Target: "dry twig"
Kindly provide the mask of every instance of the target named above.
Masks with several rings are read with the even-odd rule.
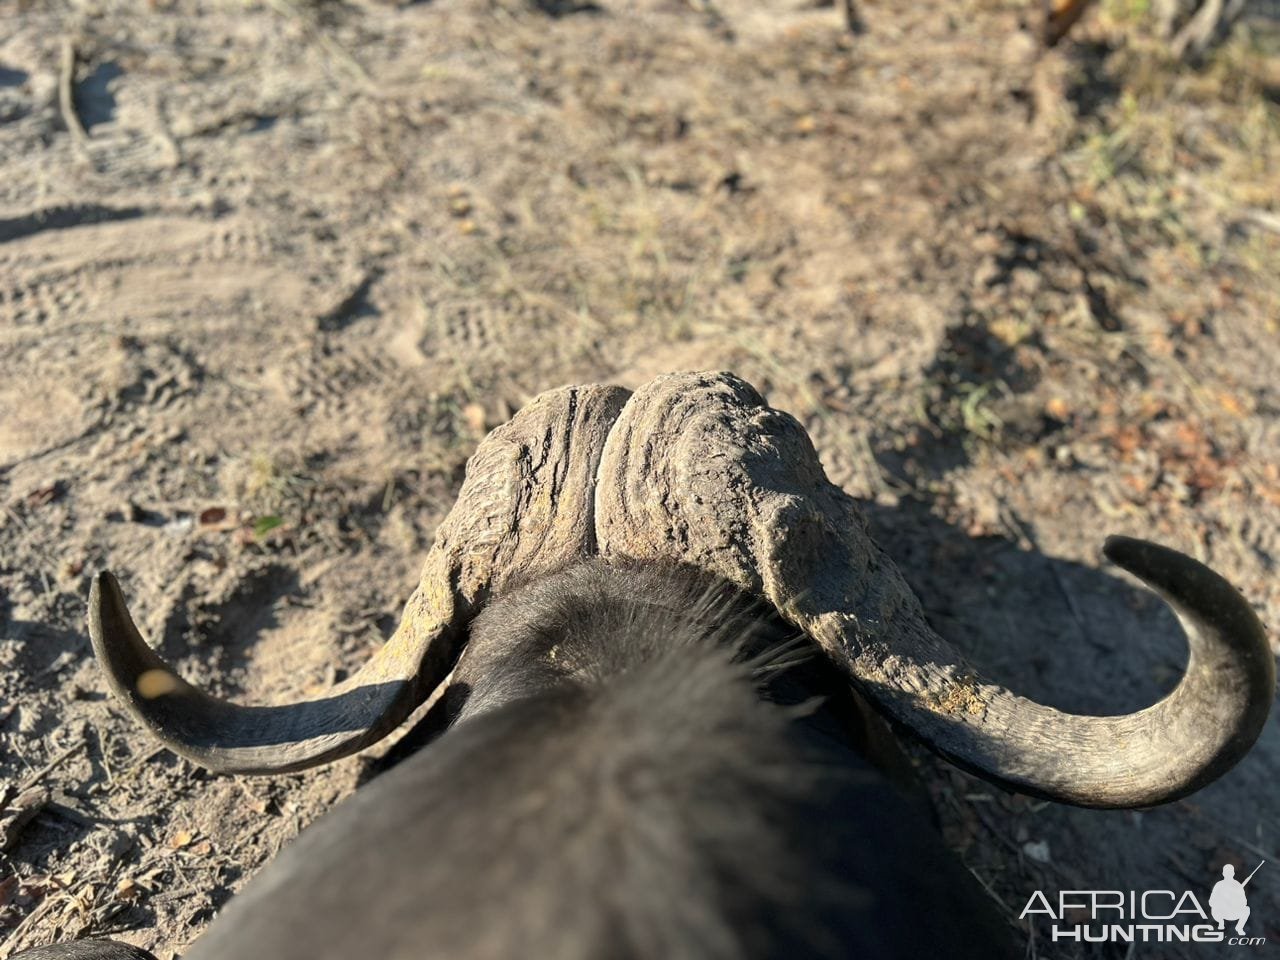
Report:
[[[77,56],[74,41],[67,35],[63,40],[62,45],[58,88],[60,112],[64,122],[77,147],[81,149],[86,149],[89,137],[75,109],[74,96],[75,71]]]
[[[85,748],[86,744],[83,739],[63,751],[42,768],[27,778],[22,784],[20,790],[25,791],[41,782],[47,775],[72,756]]]

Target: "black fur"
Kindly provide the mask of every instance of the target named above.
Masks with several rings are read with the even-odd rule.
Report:
[[[736,960],[740,958],[1000,958],[1017,956],[1010,930],[936,836],[908,765],[885,728],[806,640],[793,636],[767,608],[699,575],[674,567],[616,568],[594,560],[532,583],[492,602],[473,624],[466,652],[436,710],[404,742],[418,746],[437,737],[306,831],[238,895],[187,955],[185,960],[417,960],[424,957],[457,960]],[[90,944],[70,944],[22,960],[128,960],[149,956],[93,952]]]
[[[621,570],[591,561],[497,599],[478,617],[444,709],[457,720],[443,737],[358,793],[306,832],[237,897],[187,956],[189,960],[352,958],[579,958],[952,957],[1012,957],[1010,931],[898,786],[907,767],[836,675],[774,620],[734,593],[679,568]]]

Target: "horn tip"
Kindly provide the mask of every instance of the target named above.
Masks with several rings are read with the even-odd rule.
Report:
[[[1122,566],[1126,565],[1125,560],[1140,548],[1152,546],[1149,542],[1123,535],[1107,535],[1103,545],[1102,552],[1109,560]]]
[[[114,607],[118,608],[124,605],[123,597],[117,580],[110,571],[103,569],[92,576],[88,600],[88,612],[91,631],[100,629],[104,612]]]
[[[119,589],[118,580],[110,571],[104,568],[92,576],[90,583],[90,603],[96,605],[104,592],[113,590],[118,593]]]
[[[1156,585],[1167,586],[1171,575],[1180,580],[1194,579],[1204,587],[1207,581],[1221,580],[1218,576],[1198,561],[1175,550],[1147,540],[1121,535],[1109,535],[1103,544],[1103,554],[1108,560],[1152,586]]]

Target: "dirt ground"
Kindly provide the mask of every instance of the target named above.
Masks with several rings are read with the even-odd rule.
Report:
[[[157,747],[108,697],[86,642],[85,597],[94,570],[116,570],[144,633],[195,682],[251,703],[313,696],[352,670],[389,635],[478,438],[541,390],[573,381],[640,383],[667,369],[731,368],[808,426],[831,478],[864,502],[874,530],[921,595],[934,625],[1009,688],[1078,713],[1127,712],[1152,702],[1177,681],[1186,653],[1173,615],[1099,558],[1106,533],[1147,536],[1203,558],[1234,582],[1273,628],[1280,622],[1280,48],[1274,19],[1259,14],[1202,65],[1173,66],[1149,34],[1139,1],[1103,3],[1061,49],[1042,56],[1023,24],[1032,4],[1001,0],[866,5],[867,34],[848,35],[837,9],[790,0],[442,0],[404,5],[270,0],[0,0],[0,807],[0,953],[57,939],[110,934],[175,957],[234,892],[302,828],[356,787],[361,757],[295,776],[215,778]],[[1041,957],[1207,957],[1208,946],[1074,947],[1016,919],[1034,889],[1190,889],[1204,899],[1223,862],[1269,861],[1252,884],[1250,933],[1280,943],[1280,724],[1273,720],[1248,759],[1191,799],[1145,812],[1084,811],[1008,795],[918,752],[947,839]]]

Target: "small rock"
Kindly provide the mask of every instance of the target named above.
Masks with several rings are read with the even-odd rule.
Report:
[[[182,514],[170,520],[164,524],[164,531],[172,535],[179,535],[187,533],[194,527],[195,523],[194,518],[186,514]]]
[[[28,705],[19,707],[14,711],[17,718],[17,728],[19,733],[29,736],[35,735],[40,727],[43,719],[42,713],[33,707]]]
[[[72,651],[63,651],[45,668],[44,673],[51,674],[56,674],[65,668],[77,659],[76,654]]]

